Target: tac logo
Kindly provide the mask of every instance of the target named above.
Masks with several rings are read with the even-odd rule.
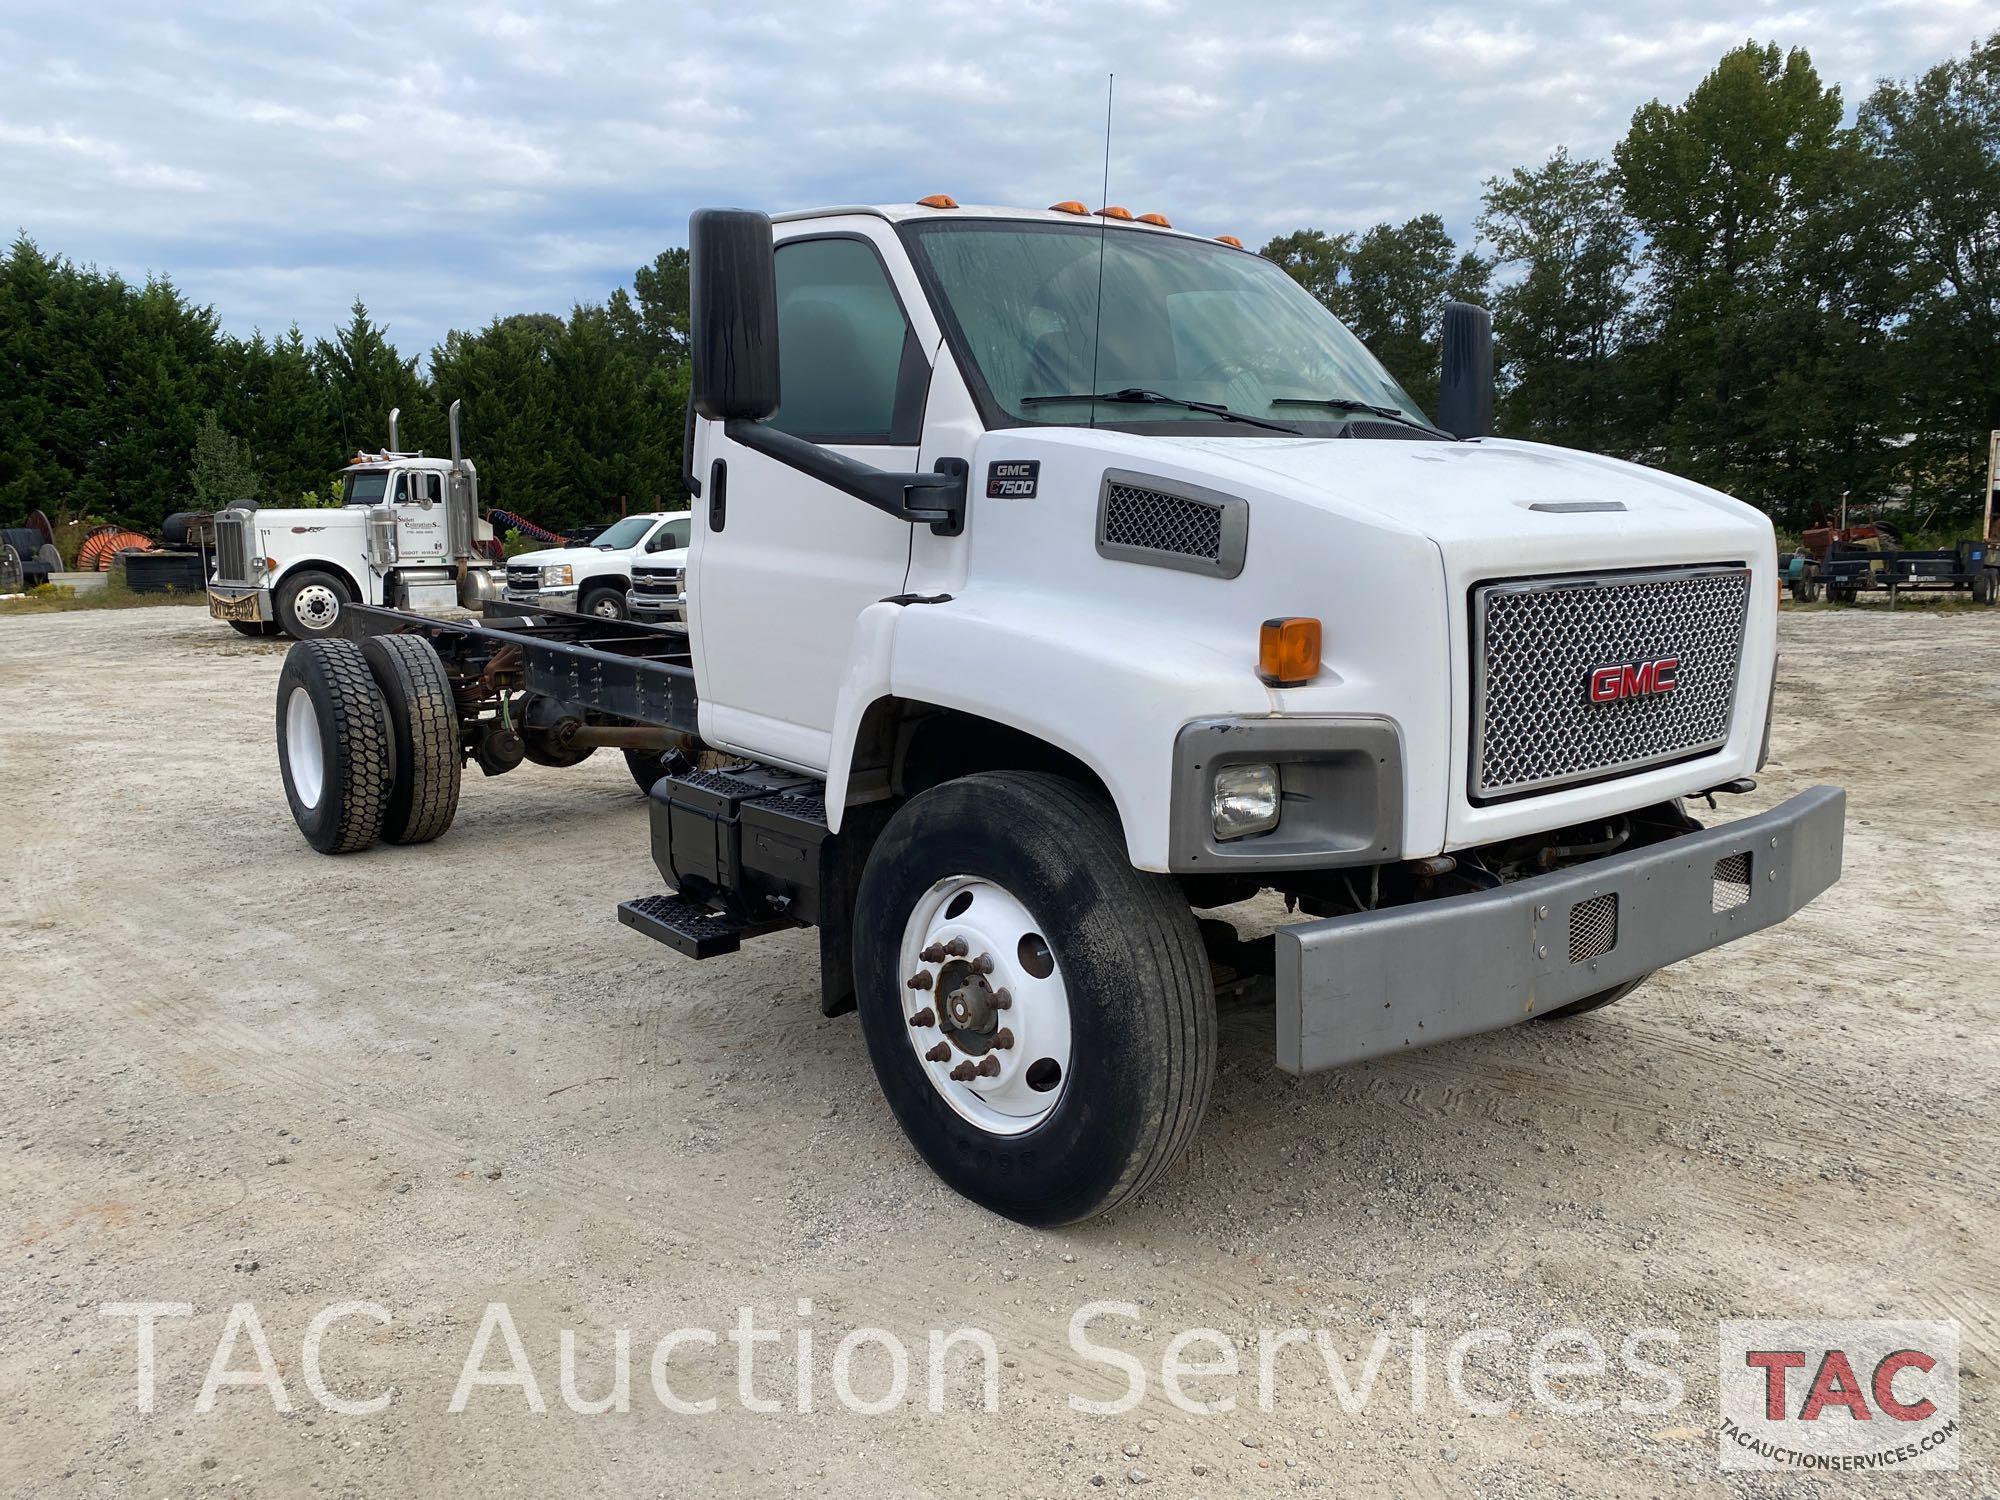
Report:
[[[1905,1471],[1956,1469],[1959,1455],[1958,1324],[1886,1320],[1732,1321],[1721,1324],[1719,1383],[1719,1462],[1724,1470]]]
[[[1603,666],[1592,669],[1588,676],[1588,696],[1591,703],[1608,703],[1669,693],[1678,688],[1678,657],[1665,657],[1638,663]]]

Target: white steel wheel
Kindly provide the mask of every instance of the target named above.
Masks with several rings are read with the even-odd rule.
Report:
[[[991,880],[956,874],[934,884],[911,911],[902,939],[899,964],[909,1015],[908,1037],[930,1084],[957,1114],[982,1131],[999,1136],[1019,1135],[1041,1124],[1059,1103],[1071,1066],[1072,1028],[1068,988],[1039,923],[1019,899]]]
[[[320,724],[309,691],[302,685],[293,688],[287,701],[286,716],[287,749],[293,789],[302,805],[309,809],[318,807],[324,787],[325,773]]]
[[[294,597],[294,610],[300,622],[305,628],[316,631],[328,630],[338,618],[341,601],[330,586],[320,583],[311,583],[300,589]]]

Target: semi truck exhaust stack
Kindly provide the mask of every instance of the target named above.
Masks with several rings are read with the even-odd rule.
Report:
[[[398,423],[400,407],[392,407],[389,417],[388,449],[391,453],[400,451],[398,436]]]

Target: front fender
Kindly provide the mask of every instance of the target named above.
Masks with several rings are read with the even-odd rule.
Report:
[[[992,603],[971,595],[939,603],[876,604],[861,613],[836,709],[828,774],[830,825],[837,831],[858,733],[869,708],[885,696],[918,701],[1006,723],[1079,759],[1103,781],[1116,806],[1135,868],[1166,871],[1174,737],[1187,720],[1206,715],[1271,713],[1279,707],[1245,658],[1188,641],[1163,642],[1155,632],[1136,627],[1130,613],[1093,609],[1070,598],[1013,592]]]

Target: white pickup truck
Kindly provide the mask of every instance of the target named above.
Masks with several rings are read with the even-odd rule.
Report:
[[[1632,463],[1491,436],[1491,323],[1476,307],[1447,310],[1439,411],[1425,414],[1346,328],[1268,260],[1119,210],[968,208],[943,199],[787,215],[704,209],[690,223],[695,411],[688,480],[695,504],[685,632],[562,615],[472,625],[356,608],[345,639],[296,646],[279,681],[279,756],[295,821],[322,851],[432,839],[449,824],[465,757],[490,770],[622,747],[649,796],[651,854],[671,892],[626,900],[620,920],[691,958],[716,959],[763,935],[815,927],[823,1011],[858,1008],[876,1078],[915,1149],[951,1186],[1002,1215],[1045,1226],[1097,1214],[1155,1181],[1194,1137],[1217,1065],[1217,988],[1268,976],[1276,1065],[1301,1074],[1610,1004],[1659,968],[1785,920],[1839,877],[1845,799],[1829,786],[1704,830],[1686,803],[1750,789],[1768,753],[1779,582],[1770,521],[1720,492]],[[1280,893],[1296,920],[1246,940],[1226,914],[1259,891]]]
[[[584,545],[540,550],[518,554],[508,560],[503,597],[509,603],[579,612],[607,619],[625,619],[634,613],[631,597],[635,568],[644,563],[683,568],[689,543],[690,520],[687,512],[634,514],[621,518]]]

